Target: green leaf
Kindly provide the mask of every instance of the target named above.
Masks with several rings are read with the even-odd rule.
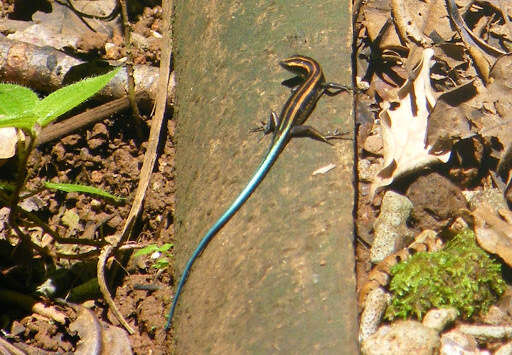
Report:
[[[114,195],[107,192],[101,189],[94,187],[85,185],[60,183],[44,182],[44,186],[50,189],[54,189],[66,192],[76,192],[85,193],[89,194],[96,195],[114,200],[114,201],[118,202],[126,200],[125,198]]]
[[[169,262],[168,258],[164,257],[161,257],[163,258],[159,258],[153,265],[153,268],[162,269],[164,269],[168,267],[169,266]]]
[[[149,245],[135,252],[134,255],[135,257],[138,256],[146,255],[151,254],[155,252],[159,251],[159,247],[157,245],[153,244],[151,245]]]
[[[117,68],[109,73],[79,81],[75,83],[62,88],[52,93],[43,99],[38,101],[34,109],[34,113],[40,126],[43,127],[47,125],[61,115],[77,106],[92,96],[108,84],[109,81],[118,73],[121,68]]]
[[[32,111],[36,104],[39,100],[37,94],[30,89],[19,85],[4,83],[0,83],[0,115],[10,116],[11,115],[19,115],[24,112],[28,111]]]
[[[0,115],[0,128],[9,127],[13,127],[17,128],[22,129],[32,130],[36,121],[36,117],[29,111],[23,112],[16,114]]]
[[[165,252],[168,251],[172,246],[173,248],[173,244],[170,243],[166,243],[164,244],[158,248],[158,251],[163,252]]]
[[[9,182],[1,181],[0,182],[0,190],[10,191],[8,192],[14,191],[15,187],[15,184]]]

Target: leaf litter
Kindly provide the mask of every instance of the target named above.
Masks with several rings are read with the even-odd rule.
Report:
[[[409,197],[409,186],[422,177],[422,189],[414,189],[414,207],[407,226],[417,235],[430,229],[444,243],[463,228],[472,229],[481,248],[500,260],[505,274],[512,268],[512,213],[508,207],[512,205],[512,82],[510,78],[512,71],[512,28],[509,17],[512,13],[512,1],[418,1],[412,0],[384,2],[375,0],[364,2],[356,22],[358,57],[356,80],[366,92],[358,97],[363,109],[357,108],[366,118],[358,118],[358,150],[359,196],[356,220],[358,243],[358,287],[366,295],[378,287],[382,292],[389,277],[380,274],[389,267],[370,264],[369,259],[374,236],[374,222],[382,206],[384,193],[391,190]],[[431,205],[431,199],[441,204],[452,197],[444,193],[463,195],[470,209],[453,203],[453,211],[445,211],[447,206]],[[402,261],[404,246],[397,243],[389,257]],[[371,267],[380,275],[380,282],[367,281]],[[374,333],[378,327],[374,324],[367,329],[360,329],[366,339],[370,328]],[[416,221],[417,216],[430,216],[431,221]],[[381,310],[368,310],[362,305],[363,312],[381,312]],[[379,314],[368,317],[364,319],[380,319]],[[483,322],[482,314],[475,320]],[[440,185],[452,186],[441,190]],[[429,177],[436,176],[429,185]],[[442,206],[443,213],[435,212]]]

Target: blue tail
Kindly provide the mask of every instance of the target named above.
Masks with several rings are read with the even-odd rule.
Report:
[[[251,179],[243,190],[232,204],[216,222],[204,236],[188,261],[186,265],[178,285],[168,318],[165,328],[166,330],[170,328],[175,310],[184,285],[186,281],[191,268],[197,258],[206,247],[211,240],[217,233],[230,219],[240,208],[250,196],[264,178],[276,160],[282,150],[288,141],[289,135],[285,133],[276,136],[270,147],[268,152]]]

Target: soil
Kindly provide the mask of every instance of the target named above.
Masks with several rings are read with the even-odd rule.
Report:
[[[93,186],[128,199],[125,204],[116,204],[111,201],[76,193],[67,193],[44,190],[29,202],[39,204],[34,212],[62,237],[98,239],[121,232],[137,185],[146,147],[146,141],[149,131],[148,112],[139,123],[129,112],[125,111],[72,134],[38,147],[30,156],[27,189],[38,189],[43,180],[62,183],[79,183]],[[172,294],[172,267],[157,269],[150,254],[138,257],[130,257],[110,290],[121,313],[136,332],[128,338],[135,354],[167,354],[171,347],[169,334],[164,328]],[[94,276],[96,259],[77,261],[60,259],[55,261],[42,258],[18,241],[4,223],[0,221],[0,235],[5,243],[2,254],[7,256],[0,266],[3,275],[0,279],[0,290],[5,283],[22,294],[30,294],[57,269],[66,270],[65,281],[55,281],[62,290],[52,295],[70,300],[70,290]],[[173,242],[174,183],[174,121],[168,120],[163,129],[158,159],[146,194],[142,213],[134,229],[132,241],[142,245],[162,245]],[[42,317],[15,307],[2,308],[2,328],[6,329],[10,340],[30,353],[63,353],[76,351],[79,338],[68,326],[52,323]],[[159,66],[159,46],[152,33],[159,30],[161,7],[146,2],[147,7],[132,15],[136,20],[133,33],[149,42],[148,48],[133,51],[134,63]],[[94,296],[84,303],[100,320],[121,327],[97,291],[92,291]],[[96,51],[103,43],[96,37],[86,37],[80,43],[81,50]],[[2,168],[0,179],[5,180],[16,177],[15,161],[10,160]],[[15,12],[15,1],[3,1],[3,19]],[[115,40],[117,47],[108,54],[117,53],[120,59],[126,52],[122,45],[122,36]],[[60,252],[79,252],[83,247],[72,244],[61,247]],[[69,306],[59,309],[72,319],[76,316]],[[65,216],[77,216],[77,222],[71,223]],[[109,259],[110,270],[119,263]],[[119,262],[123,262],[123,255],[118,255]],[[96,104],[91,101],[87,104],[92,107]],[[149,290],[139,289],[149,285]],[[49,305],[53,303],[47,299],[45,303]],[[47,248],[54,248],[53,242]],[[30,16],[23,15],[29,21]]]

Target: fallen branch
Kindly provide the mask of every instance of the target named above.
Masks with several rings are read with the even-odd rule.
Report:
[[[87,63],[62,52],[48,47],[41,47],[22,42],[0,37],[0,75],[0,81],[14,83],[25,86],[44,93],[50,93],[64,86],[65,78],[71,68]],[[150,103],[155,102],[158,95],[158,69],[152,66],[138,65],[134,67],[135,91],[144,93],[143,97]],[[126,70],[122,70],[104,89],[100,91],[99,96],[106,98],[120,98],[125,96],[127,91],[127,79]],[[166,90],[170,94],[174,87],[172,80]],[[168,105],[172,104],[169,94]]]

